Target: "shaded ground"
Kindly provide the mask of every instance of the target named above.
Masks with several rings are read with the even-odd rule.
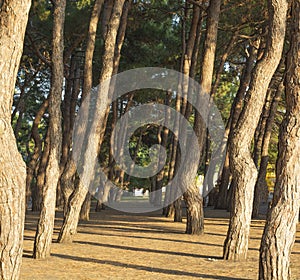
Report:
[[[91,213],[91,221],[80,223],[79,232],[73,244],[60,244],[54,243],[52,247],[52,256],[46,260],[35,260],[31,258],[36,224],[38,215],[30,213],[27,215],[25,235],[24,255],[21,275],[21,279],[34,279],[38,280],[65,279],[71,280],[76,279],[167,279],[214,279],[231,280],[246,279],[257,279],[258,267],[258,250],[264,223],[261,219],[253,221],[251,229],[250,249],[247,262],[236,263],[221,260],[222,248],[228,226],[228,213],[224,211],[206,210],[205,231],[204,236],[192,236],[183,234],[185,227],[185,223],[174,223],[169,219],[160,216],[159,212],[141,215],[126,214],[108,209],[99,213]],[[298,225],[297,237],[292,256],[292,265],[293,279],[300,279],[300,225]],[[61,222],[61,213],[57,215],[54,239],[55,241]]]

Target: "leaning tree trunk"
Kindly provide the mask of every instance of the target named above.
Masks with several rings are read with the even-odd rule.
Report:
[[[107,109],[110,103],[111,99],[109,95],[109,89],[101,90],[101,101],[98,97],[95,101],[96,108],[99,108],[97,115],[97,121],[91,124],[92,127],[90,131],[87,131],[85,136],[88,141],[83,155],[84,169],[81,175],[81,181],[69,200],[67,212],[58,238],[58,242],[65,242],[72,241],[74,235],[76,234],[81,206],[85,198],[89,188],[90,187],[82,182],[89,182],[92,178],[99,147],[102,142],[105,130],[105,126],[107,119]],[[114,59],[114,55],[116,43],[117,33],[119,26],[123,7],[125,0],[115,1],[105,40],[105,49],[103,57],[103,67],[100,76],[100,84],[109,79],[113,73]],[[94,158],[90,158],[92,154]],[[90,95],[86,97],[91,97]]]
[[[230,113],[230,117],[226,126],[225,133],[228,133],[228,138],[226,150],[226,155],[222,171],[217,202],[216,209],[228,209],[228,187],[230,183],[230,178],[231,174],[230,169],[230,160],[228,148],[228,143],[232,142],[232,132],[236,125],[241,112],[243,107],[243,103],[245,94],[249,85],[251,79],[251,75],[253,68],[254,62],[256,58],[256,51],[254,46],[251,46],[249,53],[250,53],[245,66],[242,76],[238,91],[233,102]]]
[[[92,78],[93,74],[92,67],[93,56],[95,47],[96,36],[100,14],[103,3],[103,0],[95,0],[89,24],[88,36],[87,37],[85,56],[84,69],[84,75],[82,93],[81,97],[82,101],[87,97],[91,90],[92,86]],[[65,167],[61,175],[60,181],[62,194],[64,202],[64,214],[66,214],[68,201],[70,196],[74,190],[75,182],[76,166],[72,158],[72,151],[68,151],[68,159],[66,163]],[[72,124],[75,117],[75,110],[70,110],[70,117],[72,120]],[[72,128],[69,133],[73,132]],[[72,105],[72,109],[74,108]]]
[[[52,238],[55,216],[56,194],[57,186],[60,173],[59,165],[60,161],[61,153],[61,98],[63,87],[64,70],[63,61],[64,38],[63,35],[65,14],[66,0],[63,0],[54,2],[54,15],[52,51],[52,66],[51,89],[49,97],[49,125],[48,130],[50,143],[49,156],[45,176],[45,183],[43,191],[42,207],[36,233],[34,245],[34,250],[33,254],[34,258],[45,258],[50,256],[50,249]]]
[[[300,42],[300,1],[296,0],[292,2],[292,16],[290,32],[291,43],[287,58],[287,71],[285,83],[286,103],[286,113],[285,118],[281,126],[279,140],[279,149],[278,160],[276,166],[276,179],[273,202],[269,212],[262,239],[260,251],[259,279],[276,279],[280,280],[291,279],[290,260],[291,251],[295,240],[296,226],[298,220],[300,200],[299,172],[300,168],[300,133],[300,71],[299,67],[300,63],[300,52],[299,48]]]
[[[264,103],[269,83],[279,63],[282,53],[285,34],[287,7],[288,9],[287,1],[283,0],[269,0],[269,24],[268,43],[263,57],[257,64],[254,70],[252,79],[250,84],[247,103],[244,107],[234,132],[233,141],[229,144],[230,162],[233,178],[236,183],[233,192],[233,199],[234,203],[231,213],[230,223],[226,239],[224,245],[224,259],[237,260],[245,260],[247,256],[249,235],[251,219],[253,198],[254,188],[258,172],[251,156],[251,144],[259,119]]]
[[[266,123],[264,134],[262,142],[261,153],[261,159],[259,168],[258,177],[255,186],[253,206],[252,217],[256,219],[259,215],[259,207],[263,196],[266,192],[267,184],[266,180],[268,161],[269,163],[268,149],[269,151],[269,145],[271,138],[273,124],[274,122],[278,104],[283,90],[282,87],[282,83],[280,83],[273,98],[270,106],[269,113]]]
[[[26,168],[21,156],[18,151],[14,134],[11,124],[11,110],[15,86],[15,83],[23,48],[24,36],[27,23],[29,10],[31,1],[27,0],[18,1],[13,0],[9,1],[1,1],[0,18],[0,58],[0,80],[1,84],[0,91],[0,147],[0,187],[0,253],[1,257],[0,266],[0,279],[9,280],[19,278],[23,245],[23,233],[25,210],[25,190]]]

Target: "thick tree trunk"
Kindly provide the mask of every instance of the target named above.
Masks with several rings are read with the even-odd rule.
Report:
[[[101,101],[99,97],[95,100],[97,108],[99,108],[99,112],[97,114],[97,118],[92,125],[91,135],[85,135],[86,139],[89,139],[83,155],[83,159],[85,163],[84,169],[81,175],[82,182],[80,182],[78,187],[73,193],[69,201],[67,212],[59,235],[58,242],[65,242],[72,241],[74,234],[76,234],[79,217],[81,206],[87,194],[89,186],[83,185],[83,182],[87,182],[93,178],[91,178],[97,156],[99,147],[101,145],[103,138],[105,129],[105,125],[107,121],[107,109],[110,103],[111,99],[109,95],[109,89],[101,91]],[[110,78],[113,72],[114,64],[114,57],[117,35],[124,3],[125,0],[115,1],[105,40],[105,49],[103,57],[103,67],[100,76],[100,84]],[[97,133],[93,133],[93,131],[97,131]],[[90,156],[93,155],[93,160]]]
[[[43,190],[43,194],[42,207],[35,237],[33,257],[38,259],[50,256],[50,250],[55,217],[56,195],[57,186],[60,174],[59,166],[61,154],[61,97],[63,88],[64,68],[63,61],[64,39],[63,34],[64,26],[66,1],[67,0],[55,1],[54,8],[53,41],[52,42],[52,66],[51,89],[49,97],[49,125],[48,130],[50,143],[48,163],[47,164],[45,176],[45,184]]]
[[[0,91],[0,147],[0,187],[0,253],[1,257],[0,266],[0,279],[6,280],[17,279],[19,278],[23,246],[23,233],[25,210],[26,167],[18,151],[14,134],[11,124],[11,113],[15,83],[23,48],[23,43],[31,1],[27,0],[17,1],[13,0],[7,1],[1,1],[0,20],[0,58],[0,80],[1,84]]]
[[[226,239],[224,245],[224,258],[232,260],[245,260],[247,256],[249,235],[252,210],[254,188],[257,176],[257,170],[252,158],[250,149],[253,136],[259,120],[260,114],[262,110],[267,92],[268,86],[281,58],[285,33],[287,8],[288,6],[285,0],[277,1],[273,0],[269,2],[269,13],[270,17],[269,24],[268,44],[263,57],[257,64],[254,70],[248,93],[248,99],[239,119],[237,126],[234,131],[233,141],[229,143],[230,163],[233,179],[236,183],[236,187],[233,190],[233,198],[234,204],[231,213],[230,223]]]
[[[195,183],[193,185],[189,187],[187,191],[185,192],[184,196],[187,209],[187,215],[186,232],[187,234],[191,234],[198,235],[203,233],[204,231],[204,221],[203,204],[203,200],[199,192],[199,190]]]
[[[279,153],[276,168],[276,179],[273,202],[267,218],[260,249],[259,279],[276,279],[280,280],[291,279],[290,260],[291,251],[295,240],[296,226],[298,220],[300,200],[299,174],[300,166],[300,137],[299,133],[300,129],[300,71],[299,67],[300,61],[300,52],[299,48],[300,40],[300,1],[296,0],[292,2],[292,16],[290,32],[291,43],[287,58],[287,71],[285,83],[286,89],[286,113],[285,118],[281,126],[279,140]]]

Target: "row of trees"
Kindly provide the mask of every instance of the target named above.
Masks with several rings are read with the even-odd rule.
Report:
[[[290,278],[289,259],[294,240],[299,211],[300,195],[298,179],[300,145],[299,132],[300,101],[299,96],[299,0],[269,0],[263,3],[254,1],[142,1],[122,0],[68,1],[64,0],[46,1],[33,1],[29,12],[31,1],[0,1],[1,25],[0,43],[1,65],[0,125],[1,157],[0,251],[2,256],[0,271],[1,279],[17,279],[20,272],[25,206],[40,213],[34,245],[33,258],[47,258],[50,253],[56,207],[61,207],[65,215],[57,242],[71,242],[76,232],[79,219],[89,219],[91,196],[85,183],[92,179],[99,185],[97,209],[101,209],[108,200],[119,199],[122,192],[144,184],[150,191],[150,202],[154,205],[167,205],[163,212],[168,217],[174,217],[174,221],[182,221],[181,199],[174,200],[174,191],[168,189],[162,202],[162,187],[178,173],[178,187],[184,191],[183,197],[187,208],[186,234],[203,234],[204,228],[203,199],[194,180],[190,178],[193,170],[204,175],[208,169],[213,146],[202,115],[188,102],[175,93],[146,90],[131,92],[112,102],[110,89],[102,91],[98,99],[91,89],[121,71],[142,66],[161,66],[174,69],[198,81],[202,91],[217,104],[226,125],[224,137],[227,144],[221,147],[226,154],[217,185],[209,196],[209,203],[218,208],[230,210],[231,216],[224,248],[224,259],[245,260],[247,256],[251,217],[257,217],[260,203],[266,190],[266,174],[276,168],[276,180],[273,199],[262,239],[260,253],[260,279],[286,279]],[[148,179],[140,179],[127,174],[116,165],[110,146],[110,138],[118,120],[133,107],[150,102],[165,104],[180,112],[192,125],[198,140],[188,144],[191,150],[201,147],[202,154],[201,161],[183,162],[176,133],[163,126],[146,125],[137,130],[131,138],[130,153],[135,162],[143,166],[149,163],[149,148],[156,143],[167,149],[167,162],[159,173]],[[98,109],[96,119],[89,129],[74,127],[77,113],[84,100],[89,100]],[[72,134],[81,130],[86,131],[82,138],[82,165],[77,167],[72,155]],[[118,185],[118,189],[113,188],[110,183],[92,174],[98,161],[110,180]],[[191,91],[189,83],[183,82],[178,84],[178,92],[187,97]],[[119,135],[120,146],[126,135]],[[76,169],[80,167],[80,178]]]

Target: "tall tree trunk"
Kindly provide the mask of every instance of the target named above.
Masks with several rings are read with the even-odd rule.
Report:
[[[89,186],[85,186],[83,182],[88,182],[92,179],[91,177],[94,170],[99,148],[101,145],[103,138],[105,129],[105,125],[107,121],[107,109],[109,106],[111,99],[109,95],[109,89],[101,90],[101,100],[97,99],[93,105],[99,106],[99,112],[97,112],[97,121],[94,119],[91,130],[85,136],[88,141],[87,145],[83,153],[83,160],[85,164],[84,169],[81,175],[81,181],[77,189],[73,192],[69,202],[67,212],[58,238],[58,242],[63,242],[72,241],[72,239],[77,230],[78,223],[81,206],[87,194]],[[105,48],[102,63],[103,65],[100,76],[100,84],[110,78],[113,72],[115,47],[116,47],[116,40],[124,3],[125,0],[115,1],[105,40]],[[93,133],[93,131],[97,131],[97,133]],[[94,158],[90,158],[92,154]]]
[[[104,0],[95,0],[95,1],[89,25],[89,29],[88,33],[87,44],[85,54],[84,76],[84,79],[82,93],[82,99],[83,101],[88,94],[89,94],[92,87],[92,76],[93,78],[92,71],[92,67],[93,57],[95,46],[96,36],[99,19],[101,10]]]
[[[50,256],[50,250],[52,239],[55,215],[56,193],[60,172],[59,166],[61,154],[61,99],[63,87],[64,69],[63,61],[64,39],[63,35],[64,27],[66,0],[62,0],[54,2],[53,42],[52,40],[52,65],[51,88],[49,99],[49,125],[48,130],[50,143],[49,156],[45,175],[45,184],[43,190],[43,194],[42,207],[36,233],[34,245],[34,250],[33,254],[34,258],[45,258]]]
[[[172,188],[172,189],[167,188],[167,192],[168,196],[166,198],[165,204],[169,205],[167,207],[165,217],[172,217],[174,213],[174,221],[182,222],[182,215],[175,215],[175,211],[180,211],[181,207],[175,207],[175,195],[176,189]],[[169,175],[168,179],[169,181],[173,179],[176,173],[176,170],[179,163],[180,162],[176,160],[179,156],[178,139],[175,137],[173,137],[173,141],[172,150],[169,166]],[[183,72],[184,61],[184,57],[186,49],[186,34],[185,29],[186,17],[187,9],[184,9],[184,14],[182,22],[182,32],[181,36],[182,50],[182,54],[180,67],[180,71]],[[180,113],[181,110],[181,97],[177,93],[175,104],[175,110]],[[173,133],[178,135],[179,127],[179,117],[176,117],[174,129]],[[178,89],[179,93],[182,90],[181,85],[181,81],[178,84]]]
[[[75,54],[71,59],[71,72],[68,77],[67,86],[65,93],[62,112],[63,116],[63,120],[62,149],[60,163],[60,176],[57,188],[57,194],[56,203],[57,207],[64,206],[65,194],[63,189],[62,180],[62,176],[67,166],[68,159],[71,158],[71,151],[73,130],[75,121],[76,109],[78,98],[80,92],[81,86],[81,76],[80,78],[81,70],[81,59]]]
[[[17,1],[11,0],[9,1],[1,1],[0,20],[0,58],[0,80],[1,84],[0,91],[0,147],[0,156],[1,160],[0,165],[0,234],[0,253],[1,257],[0,268],[0,278],[6,280],[15,279],[19,278],[23,246],[23,233],[25,210],[26,167],[18,151],[14,134],[11,124],[11,112],[16,79],[23,48],[24,36],[27,23],[29,10],[31,1],[27,0]]]
[[[271,139],[272,129],[273,126],[278,104],[283,91],[282,82],[277,89],[270,106],[269,114],[266,123],[264,134],[262,142],[261,155],[261,159],[259,168],[258,177],[255,186],[253,206],[252,217],[255,218],[259,216],[259,208],[261,201],[262,196],[265,192],[265,188],[267,188],[266,176],[267,174],[267,169],[269,158],[268,153],[269,155],[269,144]]]
[[[205,37],[203,58],[201,70],[200,85],[203,94],[211,94],[216,47],[219,20],[220,12],[221,0],[211,0],[208,8],[206,37]],[[191,234],[199,234],[203,233],[204,229],[203,200],[196,184],[190,184],[187,188],[184,198],[186,203],[187,211],[187,216],[186,233]],[[196,110],[195,114],[194,129],[197,136],[199,138],[197,143],[201,151],[203,146],[203,136],[206,130],[202,117]],[[193,163],[197,165],[197,170],[199,162]],[[184,186],[186,182],[182,182]],[[194,145],[191,142],[191,147]],[[187,179],[181,178],[185,181]]]
[[[292,2],[292,16],[290,32],[290,49],[287,56],[285,87],[286,101],[286,113],[285,118],[281,126],[279,138],[279,152],[276,167],[276,180],[272,205],[268,215],[261,243],[260,253],[259,274],[259,279],[292,279],[290,268],[290,258],[292,247],[295,241],[296,225],[298,220],[300,200],[299,174],[300,166],[300,137],[299,133],[300,129],[300,72],[299,68],[300,60],[300,52],[299,48],[300,42],[300,1],[296,0]]]
[[[95,0],[90,20],[85,53],[84,72],[83,86],[82,91],[82,95],[81,99],[82,101],[87,97],[91,90],[92,86],[92,79],[93,75],[92,68],[93,57],[95,46],[96,36],[100,14],[103,3],[104,0]],[[68,201],[70,196],[74,189],[75,181],[76,167],[71,155],[72,151],[69,151],[68,159],[60,180],[64,202],[64,213],[66,213]],[[70,112],[70,118],[75,118],[75,109]],[[75,108],[76,103],[70,108]]]
[[[250,46],[249,56],[246,62],[245,68],[244,68],[240,84],[238,90],[231,108],[230,117],[226,126],[225,133],[229,134],[228,135],[228,139],[227,144],[225,161],[223,166],[219,189],[217,204],[216,209],[227,209],[228,207],[227,199],[228,195],[228,187],[230,183],[230,178],[231,174],[230,169],[230,160],[228,148],[228,144],[232,141],[233,134],[233,130],[238,122],[238,119],[242,110],[243,106],[244,97],[250,82],[251,78],[251,74],[254,66],[254,62],[256,58],[257,51],[256,51],[254,46]]]
[[[269,84],[281,58],[285,34],[287,7],[288,9],[287,1],[283,0],[269,0],[269,24],[268,43],[263,57],[257,64],[254,70],[248,93],[248,99],[244,107],[234,132],[233,141],[229,143],[230,163],[233,179],[236,183],[233,192],[233,199],[234,203],[231,215],[229,227],[224,245],[224,258],[232,260],[245,260],[247,256],[249,235],[252,211],[254,187],[257,177],[257,170],[250,153],[252,139],[254,135],[264,103]]]

